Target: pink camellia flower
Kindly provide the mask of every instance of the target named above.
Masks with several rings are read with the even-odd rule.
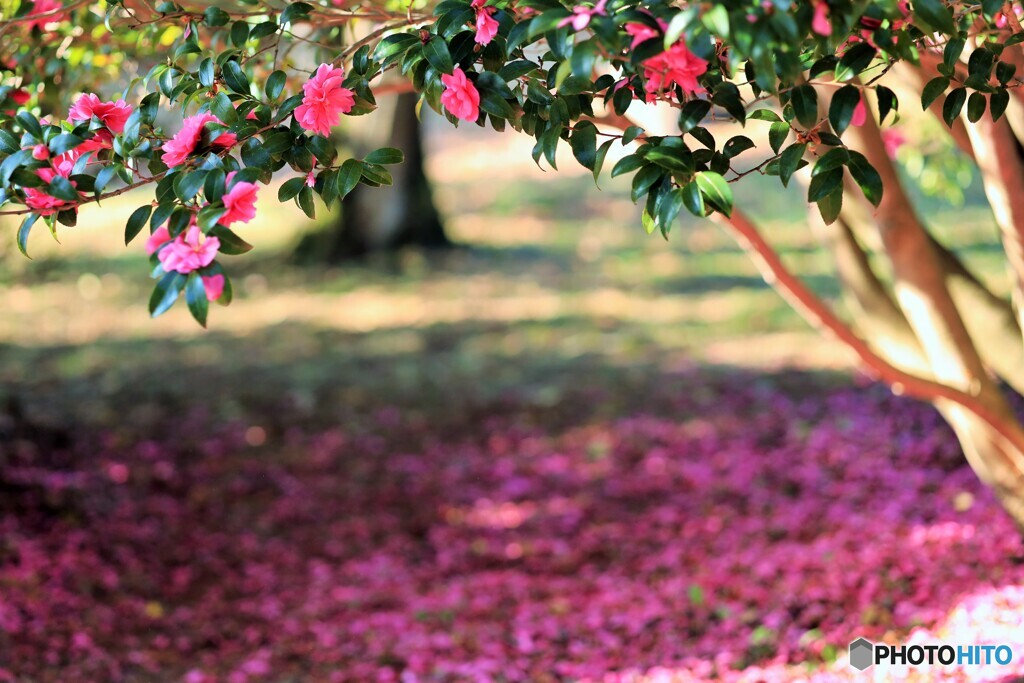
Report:
[[[65,206],[71,204],[66,201],[49,195],[44,189],[36,188],[25,188],[26,205],[42,216],[47,216],[61,210]],[[37,176],[48,184],[58,175],[67,178],[71,175],[77,155],[73,150],[52,159],[50,167],[38,168],[35,172]],[[76,184],[72,180],[72,185]]]
[[[450,113],[460,119],[473,122],[479,118],[479,112],[480,94],[474,85],[467,77],[461,68],[456,66],[452,75],[442,75],[441,79],[446,88],[441,97],[441,103]]]
[[[687,93],[692,94],[703,91],[697,79],[707,71],[708,62],[698,57],[689,50],[684,41],[680,39],[669,49],[642,62],[646,81],[647,101],[652,102],[657,99],[657,93],[670,90],[678,85]],[[633,37],[630,49],[634,49],[639,45],[647,41],[660,38],[661,34],[657,29],[639,22],[633,22],[625,25],[626,32]],[[667,30],[667,24],[662,20],[657,20],[661,31]]]
[[[703,91],[697,79],[707,71],[708,62],[694,55],[683,42],[679,41],[668,50],[643,62],[649,102],[655,93],[670,90],[678,84],[685,93],[692,94]]]
[[[185,274],[209,265],[216,257],[220,244],[219,239],[215,237],[203,236],[198,225],[193,224],[187,230],[161,249],[158,257],[165,271],[169,272],[174,271]]]
[[[66,12],[55,12],[63,7],[63,3],[59,0],[36,0],[33,8],[31,12],[32,16],[44,15],[34,20],[28,24],[29,28],[38,28],[45,31],[47,25],[64,20],[66,16]]]
[[[255,202],[258,188],[256,184],[248,182],[241,181],[234,184],[229,191],[224,194],[222,198],[227,211],[217,222],[221,225],[228,226],[237,221],[246,223],[256,216]],[[226,182],[229,186],[236,172],[232,172],[226,175]]]
[[[657,30],[645,24],[636,22],[625,24],[626,33],[634,37],[629,50],[635,50],[637,46],[649,40],[658,38],[659,34]],[[662,22],[658,22],[664,24],[662,28],[663,30],[668,26]]]
[[[49,158],[50,154],[47,146],[43,144],[38,144],[33,147],[32,154],[33,158],[37,160],[45,160]]]
[[[202,276],[202,280],[208,301],[216,301],[222,296],[225,284],[225,276],[220,274],[209,276]]]
[[[212,122],[222,124],[218,118],[211,113],[205,112],[184,119],[182,129],[170,140],[163,144],[162,160],[168,167],[174,167],[184,162],[189,156],[195,152],[201,138],[205,124]],[[221,134],[210,143],[214,147],[232,147],[238,139],[234,133],[226,132]]]
[[[116,135],[121,134],[128,119],[133,112],[133,108],[122,99],[112,102],[102,102],[97,95],[89,93],[78,98],[72,107],[68,115],[68,121],[88,121],[95,115],[107,128],[111,132]]]
[[[907,144],[907,139],[901,130],[894,128],[890,128],[882,131],[882,137],[885,147],[887,153],[890,158],[895,158],[900,148]]]
[[[64,200],[51,196],[41,189],[37,188],[25,188],[24,191],[26,196],[25,201],[26,205],[41,216],[48,216],[61,210],[67,204]]]
[[[829,9],[825,0],[814,0],[814,14],[812,20],[812,30],[819,35],[824,36],[830,36],[832,33],[832,27],[829,18]]]
[[[471,3],[476,12],[476,31],[475,42],[481,45],[486,45],[490,43],[498,33],[499,23],[491,16],[496,12],[496,8],[483,6],[487,0],[473,0]]]
[[[303,85],[304,97],[301,104],[294,111],[295,118],[304,129],[326,136],[330,135],[331,128],[338,123],[340,115],[349,113],[355,104],[354,92],[342,86],[344,70],[327,64],[321,64],[313,76]]]
[[[607,0],[600,0],[593,8],[583,5],[577,5],[572,8],[573,14],[560,22],[556,27],[561,28],[570,25],[577,31],[581,31],[585,29],[591,21],[593,16],[597,15],[606,16],[606,8]]]
[[[147,254],[151,255],[157,252],[165,244],[171,241],[171,237],[166,226],[162,225],[152,233],[145,243],[145,247]]]
[[[314,170],[316,169],[312,169],[308,172],[305,183],[307,187],[314,188],[316,181]]]
[[[859,127],[864,125],[867,120],[867,109],[863,97],[861,97],[853,112],[851,120],[851,125]]]
[[[1010,18],[1005,11],[998,10],[993,17],[995,20],[995,29],[1006,29],[1010,22]],[[1019,5],[1014,5],[1014,14],[1016,14],[1018,19],[1024,14],[1024,8]],[[906,16],[905,11],[902,15]]]

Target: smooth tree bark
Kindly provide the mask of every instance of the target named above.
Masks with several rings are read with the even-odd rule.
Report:
[[[442,218],[434,202],[431,185],[424,169],[423,126],[416,113],[417,94],[409,92],[394,96],[390,131],[380,144],[399,149],[405,154],[404,163],[389,167],[394,179],[394,185],[374,188],[360,184],[344,199],[340,216],[334,223],[303,237],[297,249],[297,257],[304,262],[335,263],[350,259],[363,257],[374,252],[392,252],[405,247],[416,247],[426,249],[441,249],[453,246],[445,231]],[[352,142],[353,147],[360,145],[358,134]]]
[[[1015,282],[1012,301],[993,293],[952,251],[939,242],[916,211],[885,145],[877,120],[870,115],[865,125],[848,129],[843,142],[864,155],[883,178],[884,196],[877,208],[868,203],[847,171],[847,190],[839,220],[826,226],[812,205],[811,226],[833,258],[849,320],[843,319],[788,268],[754,220],[736,208],[730,216],[712,216],[751,256],[767,281],[813,325],[850,348],[868,371],[895,391],[932,403],[953,429],[971,467],[994,492],[1024,534],[1024,427],[1004,394],[1005,386],[1024,394],[1024,341],[1020,303],[1024,301],[1024,132],[1024,94],[1016,90],[1006,117],[994,122],[988,112],[977,122],[957,118],[949,132],[957,146],[977,163]],[[935,76],[941,55],[922,54],[921,66],[899,74],[906,79],[920,79],[915,89]],[[892,275],[888,281],[873,269],[870,250],[885,257]],[[618,117],[602,117],[598,122],[622,129],[631,122]],[[823,112],[828,110],[829,88],[818,90]],[[942,97],[929,108],[941,118]]]

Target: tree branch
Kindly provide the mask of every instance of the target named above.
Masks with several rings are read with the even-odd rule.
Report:
[[[993,408],[977,396],[947,385],[903,371],[880,356],[798,278],[788,270],[777,253],[764,239],[752,221],[739,210],[734,210],[730,218],[716,213],[711,218],[734,236],[759,267],[766,282],[779,291],[810,324],[820,330],[827,330],[853,351],[866,367],[880,379],[890,385],[895,393],[908,395],[931,402],[943,399],[956,404],[977,416],[1016,451],[1013,461],[1019,472],[1024,473],[1024,430],[1011,418]]]

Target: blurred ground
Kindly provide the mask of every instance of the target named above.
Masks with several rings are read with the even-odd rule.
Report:
[[[7,476],[0,550],[0,666],[17,680],[179,680],[198,681],[374,680],[612,680],[700,679],[751,666],[750,679],[794,679],[811,671],[829,673],[847,635],[902,639],[916,626],[939,629],[960,602],[988,590],[1013,609],[1020,572],[1009,563],[1017,543],[998,509],[962,466],[951,438],[927,408],[850,388],[845,352],[814,334],[767,286],[729,238],[709,223],[681,220],[668,241],[644,233],[624,185],[602,178],[603,193],[567,154],[558,173],[542,173],[530,162],[528,140],[465,129],[433,136],[429,168],[453,238],[467,247],[432,260],[414,252],[336,268],[295,268],[285,255],[308,223],[264,188],[258,222],[240,231],[257,249],[226,260],[237,296],[230,308],[213,307],[209,332],[197,328],[181,304],[155,322],[144,311],[150,288],[141,240],[125,250],[121,237],[133,197],[84,212],[80,227],[62,230],[59,249],[42,229],[31,237],[27,262],[7,239],[0,278],[0,397],[28,419],[3,421]],[[835,297],[837,286],[803,221],[803,202],[767,178],[743,185],[741,203],[764,222],[789,264],[824,296]],[[990,219],[981,208],[931,213],[940,231],[985,276],[1006,285]],[[867,523],[893,526],[888,538],[854,553],[848,516],[869,509]],[[876,457],[907,479],[879,478],[875,460],[847,483],[839,465]],[[786,566],[790,594],[816,584],[814,596],[779,602],[770,587]],[[833,576],[825,568],[839,548],[855,571]],[[804,462],[800,471],[774,478],[779,458]],[[741,502],[760,490],[753,509]]]

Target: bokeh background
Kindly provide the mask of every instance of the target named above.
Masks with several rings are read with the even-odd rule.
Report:
[[[258,218],[240,231],[255,251],[225,260],[236,287],[232,306],[212,309],[209,331],[198,328],[182,305],[151,321],[145,307],[152,284],[141,239],[125,249],[122,226],[144,196],[129,194],[82,212],[78,227],[32,234],[26,261],[9,238],[0,250],[0,681],[403,681],[517,681],[864,680],[843,659],[849,641],[1020,643],[1024,590],[1019,534],[967,468],[949,431],[929,407],[892,396],[857,372],[845,350],[814,332],[770,289],[731,239],[707,221],[680,220],[667,240],[644,233],[625,184],[603,177],[599,185],[565,153],[556,172],[535,167],[528,138],[426,121],[427,172],[454,249],[407,250],[329,265],[296,262],[295,245],[315,226],[293,205],[277,203],[275,186],[261,189]],[[788,263],[819,293],[833,300],[839,288],[809,226],[801,197],[755,175],[739,189],[738,204],[762,221]],[[992,283],[1007,284],[994,226],[977,188],[967,185],[962,207],[920,194],[917,199],[940,237]],[[1016,660],[1008,667],[875,669],[876,679],[996,680],[1024,673]],[[322,225],[335,219],[318,205]]]

